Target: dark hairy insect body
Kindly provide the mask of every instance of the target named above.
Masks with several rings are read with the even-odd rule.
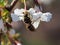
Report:
[[[28,14],[25,14],[24,18],[24,22],[29,25],[28,26],[27,28],[31,31],[35,31],[35,29],[31,23],[32,23],[32,22],[28,16]]]

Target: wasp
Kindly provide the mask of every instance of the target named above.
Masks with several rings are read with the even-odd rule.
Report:
[[[32,21],[31,20],[28,12],[23,13],[25,14],[24,17],[24,21],[26,25],[27,29],[29,29],[31,31],[35,31],[35,29],[33,25],[32,26]]]

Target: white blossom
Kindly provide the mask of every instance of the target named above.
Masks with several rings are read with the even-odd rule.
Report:
[[[14,11],[15,12],[11,14],[12,20],[15,22],[20,20],[21,22],[21,20],[24,21],[24,16],[23,12],[27,11],[30,15],[31,17],[32,15],[32,19],[30,16],[32,23],[32,24],[35,28],[36,29],[39,25],[41,20],[42,21],[49,22],[52,17],[52,14],[49,12],[43,13],[39,11],[40,12],[35,12],[37,11],[33,8],[28,9],[30,10],[19,9],[15,9]]]
[[[25,19],[22,17],[24,16],[21,16],[25,14],[20,14],[19,16],[13,13],[11,13],[12,20],[15,22],[19,21],[20,19],[20,21]]]
[[[15,22],[19,21],[19,17],[15,14],[12,13],[11,16],[13,21]]]
[[[25,10],[23,9],[15,9],[13,14],[12,12],[11,14],[12,20],[15,22],[19,21],[24,20],[24,16],[23,12],[25,12]]]
[[[35,12],[32,16],[34,21],[35,20],[36,20],[41,17],[42,13],[43,12],[38,12],[36,14]]]
[[[32,15],[37,11],[33,8],[31,8],[27,11]]]
[[[45,13],[44,12],[42,16],[41,17],[41,21],[44,21],[49,22],[52,17],[52,14],[49,12]]]

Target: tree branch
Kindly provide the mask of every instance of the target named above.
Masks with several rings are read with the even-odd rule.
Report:
[[[5,8],[9,11],[11,11],[14,7],[18,1],[19,0],[13,0],[10,5],[11,6],[6,6]]]

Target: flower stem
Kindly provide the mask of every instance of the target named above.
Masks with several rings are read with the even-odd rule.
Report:
[[[24,0],[24,8],[26,11],[26,0]]]

